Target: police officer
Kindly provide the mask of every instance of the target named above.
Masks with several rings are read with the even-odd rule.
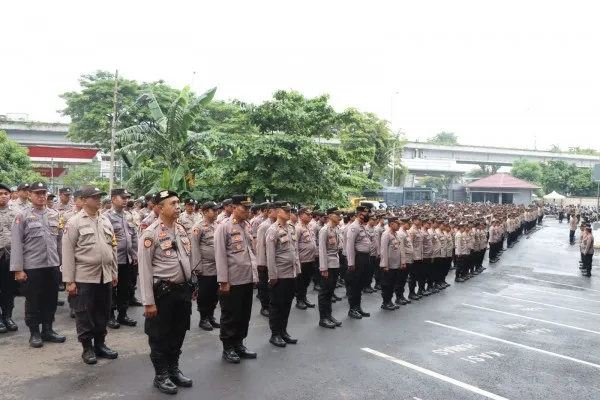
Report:
[[[46,204],[48,209],[54,209],[55,202],[56,196],[52,193],[49,190],[47,193],[47,204]]]
[[[16,213],[11,235],[11,251],[10,268],[15,274],[15,280],[24,283],[22,288],[25,294],[25,321],[31,332],[29,343],[33,348],[43,347],[43,341],[58,343],[62,343],[67,339],[63,336],[59,335],[53,330],[53,325],[57,304],[58,287],[60,278],[60,243],[62,232],[59,219],[59,212],[46,208],[46,196],[48,188],[44,182],[36,182],[31,184],[31,195],[32,205]],[[40,323],[42,327],[42,332],[40,336]]]
[[[269,203],[263,203],[256,205],[258,213],[250,222],[252,229],[252,236],[256,241],[259,226],[261,225],[264,220],[268,218]]]
[[[95,364],[98,357],[113,359],[118,358],[118,353],[106,346],[105,341],[111,306],[111,288],[117,284],[117,244],[113,227],[107,215],[98,213],[101,206],[101,199],[106,193],[95,187],[84,187],[80,194],[83,201],[83,210],[69,219],[64,229],[64,236],[62,242],[62,257],[63,279],[67,286],[69,304],[75,313],[78,339],[83,348],[82,358],[85,364]]]
[[[394,289],[396,296],[395,305],[406,305],[411,303],[411,300],[405,298],[404,293],[405,286],[410,272],[411,273],[413,266],[413,251],[412,238],[408,231],[410,228],[410,218],[399,219],[401,226],[397,234],[399,240],[401,241],[404,252],[406,268],[400,268]],[[415,282],[414,280],[409,283],[409,297],[415,295]]]
[[[268,285],[268,274],[266,262],[266,231],[277,220],[277,211],[273,203],[269,203],[267,213],[267,217],[258,227],[256,239],[256,260],[258,272],[258,297],[261,303],[261,307],[260,314],[266,317],[269,317],[270,311],[270,299]]]
[[[222,205],[209,201],[202,205],[204,217],[203,221],[197,223],[193,226],[191,244],[192,242],[191,263],[192,269],[197,276],[198,288],[197,306],[200,314],[200,318],[199,327],[206,331],[211,331],[215,328],[220,328],[220,324],[216,320],[214,316],[214,311],[218,302],[218,292],[219,286],[217,282],[217,274],[215,258],[214,237],[215,231],[217,226],[216,221],[217,214]]]
[[[16,212],[21,211],[30,205],[29,196],[30,185],[27,183],[21,183],[17,188],[17,192],[18,198],[9,201],[9,206]]]
[[[348,299],[350,308],[348,314],[351,318],[360,319],[371,315],[363,310],[362,311],[361,302],[362,290],[364,286],[368,267],[371,242],[366,231],[366,226],[369,220],[369,212],[367,208],[363,206],[356,207],[357,219],[349,226],[347,234],[346,247],[347,251],[348,273],[351,281]]]
[[[307,290],[316,267],[317,252],[316,237],[313,230],[308,226],[312,218],[312,211],[305,207],[303,207],[298,210],[299,221],[296,225],[296,230],[298,237],[298,251],[301,267],[301,273],[298,277],[296,292],[296,307],[303,310],[316,307],[315,305],[307,299]]]
[[[123,210],[127,202],[131,198],[131,194],[125,188],[116,188],[111,190],[112,209],[104,214],[112,225],[116,239],[117,247],[118,277],[118,284],[115,291],[113,289],[113,308],[108,326],[113,329],[117,329],[121,325],[133,327],[137,325],[137,321],[133,320],[127,315],[128,303],[131,297],[131,287],[135,283],[137,276],[135,266],[138,262],[137,250],[138,250],[137,236],[131,212]],[[118,319],[115,319],[114,308],[118,311]]]
[[[336,319],[332,315],[332,300],[337,281],[338,274],[340,266],[339,254],[340,246],[340,235],[338,227],[341,217],[341,211],[336,207],[327,208],[328,223],[319,231],[319,270],[321,274],[320,290],[318,298],[319,310],[320,317],[319,326],[331,329],[342,326],[342,322]]]
[[[381,308],[390,311],[396,310],[400,306],[392,304],[392,298],[394,293],[394,289],[397,283],[399,270],[406,270],[406,260],[404,248],[404,242],[398,235],[400,224],[397,217],[390,217],[388,220],[389,229],[382,234],[380,251],[381,257],[380,266],[381,270],[382,302]]]
[[[199,219],[199,215],[195,211],[195,207],[197,203],[194,199],[188,199],[184,204],[184,212],[182,212],[179,219],[179,223],[183,226],[191,239],[193,226],[197,223]]]
[[[147,228],[140,238],[138,247],[140,282],[142,299],[145,309],[145,332],[148,336],[150,349],[150,357],[155,369],[154,386],[164,393],[171,394],[177,393],[177,386],[192,387],[192,380],[185,376],[179,368],[179,359],[186,332],[190,327],[191,304],[193,295],[192,274],[189,261],[191,250],[190,242],[184,227],[177,222],[181,212],[178,195],[175,191],[165,190],[157,193],[155,197],[155,209],[159,215],[158,219]]]
[[[253,359],[257,358],[256,353],[249,351],[242,342],[247,337],[252,308],[253,284],[258,282],[258,274],[256,268],[256,260],[252,248],[251,236],[246,229],[246,225],[252,200],[249,195],[234,195],[232,199],[233,211],[232,216],[217,226],[214,239],[217,274],[217,280],[220,286],[219,299],[221,308],[220,333],[220,338],[223,344],[223,359],[231,363],[240,363],[240,358]]]
[[[424,256],[423,247],[423,237],[421,229],[421,220],[419,215],[413,215],[411,219],[413,223],[408,231],[411,239],[413,251],[413,264],[408,277],[409,291],[409,299],[418,301],[422,298],[421,294],[414,291],[416,285],[423,275],[423,269],[425,265],[423,261]]]
[[[233,210],[234,206],[232,202],[232,199],[224,199],[222,203],[223,210],[222,212],[217,218],[216,222],[219,224],[232,215]]]
[[[16,285],[14,275],[10,270],[11,234],[11,228],[16,214],[8,204],[11,191],[9,186],[0,182],[0,309],[1,313],[0,324],[0,333],[5,333],[8,331],[17,331],[18,327],[12,319],[12,314],[14,306],[14,297],[16,290]]]
[[[75,190],[73,193],[74,200],[73,207],[67,211],[62,214],[63,225],[67,226],[66,224],[70,218],[71,218],[83,209],[83,205],[84,201],[81,196],[82,192],[81,190]],[[71,306],[70,311],[70,317],[75,319],[76,315],[75,311]],[[64,281],[63,284],[64,286]]]
[[[274,203],[278,219],[266,231],[266,257],[269,281],[270,299],[270,310],[269,323],[272,335],[269,342],[278,347],[286,347],[286,344],[297,344],[297,339],[292,339],[287,330],[288,320],[292,302],[296,292],[296,278],[301,271],[297,250],[297,240],[295,229],[287,223],[290,217],[291,205],[287,202],[282,201]]]
[[[153,202],[154,201],[149,199],[148,204],[152,206],[152,207],[141,221],[138,232],[138,236],[142,236],[141,235],[158,217],[158,215],[157,210],[154,210],[155,206]]]
[[[66,212],[72,209],[74,205],[71,201],[72,192],[71,188],[66,187],[59,189],[59,202],[55,209],[60,212],[61,217]]]

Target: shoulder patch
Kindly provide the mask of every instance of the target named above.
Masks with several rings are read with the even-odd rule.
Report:
[[[19,216],[17,216],[15,220],[15,224],[20,224],[21,222],[21,217]]]
[[[154,241],[150,238],[148,238],[144,240],[144,247],[146,248],[150,248],[152,246],[153,242]]]
[[[200,229],[197,227],[196,226],[193,230],[193,232],[196,236],[197,235],[200,233]]]

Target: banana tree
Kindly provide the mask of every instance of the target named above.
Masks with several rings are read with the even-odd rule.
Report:
[[[193,132],[189,130],[198,115],[203,112],[204,108],[214,97],[217,88],[212,88],[196,98],[190,92],[190,87],[186,86],[165,114],[152,94],[148,94],[151,99],[148,105],[152,117],[152,121],[145,121],[117,132],[117,140],[120,148],[119,153],[135,160],[134,171],[130,178],[129,182],[146,182],[145,191],[153,193],[161,189],[175,190],[183,196],[202,197],[203,193],[196,189],[194,167],[201,160],[210,160],[213,156],[204,144],[210,132]]]

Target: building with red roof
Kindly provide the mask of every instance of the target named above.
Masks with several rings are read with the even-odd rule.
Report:
[[[533,195],[535,190],[540,189],[540,186],[538,186],[512,176],[506,173],[499,173],[494,175],[474,181],[466,185],[467,197],[471,202],[489,202],[501,204],[531,204]]]

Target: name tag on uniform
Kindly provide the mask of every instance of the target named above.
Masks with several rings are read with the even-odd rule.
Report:
[[[287,235],[283,236],[280,237],[280,242],[283,243],[285,243],[289,241],[289,239]]]

